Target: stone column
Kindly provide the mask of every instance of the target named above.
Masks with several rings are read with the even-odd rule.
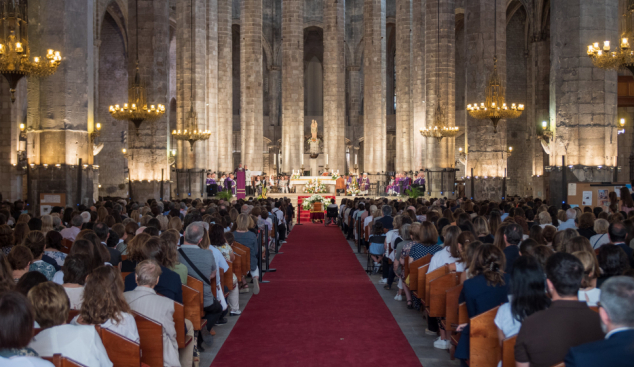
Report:
[[[91,165],[86,169],[78,168],[79,159],[84,164],[93,165],[92,145],[88,134],[94,130],[94,90],[95,86],[94,53],[94,2],[81,2],[66,0],[52,2],[44,0],[29,1],[29,36],[31,56],[42,55],[48,47],[62,52],[62,63],[55,74],[44,79],[29,78],[27,85],[28,90],[27,119],[26,123],[28,131],[27,152],[28,162],[37,165],[47,164],[49,168],[45,169],[41,167],[29,171],[27,187],[29,201],[35,204],[33,210],[39,214],[39,193],[66,193],[66,205],[75,207],[79,203],[91,205],[93,196],[93,174]],[[60,169],[53,168],[56,164],[60,164]],[[81,177],[81,186],[76,185]]]
[[[432,0],[426,2],[426,41],[425,45],[426,69],[426,120],[428,126],[433,126],[438,106],[443,110],[445,123],[449,126],[455,126],[455,0]],[[444,170],[455,166],[454,149],[454,138],[443,138],[440,142],[433,138],[426,138],[427,154],[426,168],[430,170],[427,180],[429,182],[427,190],[437,194],[442,193],[448,196],[447,192],[453,188],[453,172],[447,174]]]
[[[323,69],[324,133],[324,153],[328,155],[330,168],[336,171],[344,172],[345,166],[345,60],[344,53],[345,19],[344,1],[324,0],[324,25],[323,40],[324,46]]]
[[[206,144],[206,156],[207,165],[204,167],[206,170],[217,171],[219,166],[219,136],[216,132],[218,131],[219,109],[219,93],[218,95],[219,82],[218,78],[219,74],[219,34],[218,13],[219,7],[218,0],[207,0],[206,6],[207,19],[206,17],[207,26],[206,31],[207,41],[206,50],[207,48],[206,63],[207,82],[206,95],[206,108],[207,120],[203,128],[212,132],[210,137]],[[228,42],[231,43],[231,34],[229,33],[228,38]]]
[[[364,119],[364,168],[366,172],[376,174],[386,170],[386,138],[387,134],[386,117],[386,15],[385,2],[381,0],[364,0],[364,7]]]
[[[411,134],[413,135],[413,147],[412,166],[413,170],[420,170],[426,166],[426,139],[419,134],[420,129],[426,126],[426,59],[425,52],[426,42],[425,38],[426,28],[426,5],[421,1],[413,1],[411,23],[412,34],[411,38],[412,44],[412,58],[411,73],[410,77],[411,81],[411,97],[412,119],[413,126]]]
[[[414,133],[413,128],[411,112],[411,33],[411,0],[396,0],[396,53],[395,57],[396,79],[396,100],[397,104],[396,115],[396,171],[400,172],[413,170],[412,159],[411,135]]]
[[[263,106],[262,33],[262,0],[242,0],[241,5],[240,64],[241,104],[240,118],[241,130],[241,153],[242,163],[248,166],[250,170],[258,171],[263,169]]]
[[[232,105],[233,101],[232,60],[232,0],[218,0],[218,112],[218,170],[224,172],[228,172],[233,170],[233,116]]]
[[[347,67],[348,74],[349,92],[349,125],[353,127],[361,125],[361,123],[359,120],[359,115],[361,103],[361,84],[360,65],[352,65]],[[351,140],[355,141],[356,136],[351,136]]]
[[[497,16],[494,16],[494,2],[489,0],[472,0],[466,2],[465,27],[467,47],[466,59],[468,63],[466,74],[467,82],[467,104],[481,103],[486,101],[485,89],[493,69],[494,57],[496,53],[495,36],[495,24],[497,20],[497,70],[503,85],[506,85],[506,0],[497,0]],[[468,149],[467,176],[474,167],[474,175],[479,177],[475,185],[475,193],[471,193],[475,200],[487,199],[500,200],[502,195],[502,179],[493,180],[493,177],[503,177],[507,166],[506,120],[501,120],[495,134],[491,120],[477,120],[469,116],[467,120],[468,128]]]
[[[193,7],[190,0],[179,0],[177,4],[177,21],[180,26],[177,29],[177,124],[179,129],[184,130],[188,125],[187,117],[192,107],[197,114],[197,128],[203,130],[207,129],[207,81],[208,66],[207,59],[207,2],[203,0],[194,0]],[[191,194],[192,198],[201,197],[203,193],[200,172],[206,169],[208,164],[208,141],[195,142],[193,152],[189,142],[180,141],[178,145],[181,158],[177,168],[188,170],[189,179],[178,183],[179,196]],[[186,178],[187,174],[180,176]],[[192,32],[192,20],[193,22],[193,35]]]
[[[538,130],[541,130],[542,121],[549,121],[549,114],[550,46],[549,39],[544,39],[542,35],[536,35],[530,44],[529,63],[529,73],[528,75],[530,88],[529,92],[533,99],[531,105],[533,106],[532,117],[528,121],[529,133],[532,137],[532,172],[533,180],[532,185],[534,197],[545,197],[546,189],[544,185],[545,182],[543,178],[546,173],[544,169],[544,159],[547,154],[545,153],[540,140],[536,135]]]
[[[600,1],[565,0],[551,3],[551,44],[550,101],[550,124],[556,124],[555,134],[556,138],[551,147],[550,165],[561,165],[561,156],[566,156],[566,165],[605,166],[616,166],[617,150],[616,138],[617,134],[616,122],[617,96],[617,72],[607,71],[594,67],[586,53],[588,45],[598,41],[602,46],[604,40],[611,40],[613,49],[619,44],[618,1]],[[610,181],[611,174],[604,169],[605,174],[592,175],[595,181]],[[582,175],[575,173],[581,181],[586,181]]]
[[[301,160],[300,156],[304,150],[304,66],[303,62],[304,52],[303,25],[303,19],[304,0],[284,0],[282,4],[282,112],[282,139],[283,171],[288,172],[301,167]]]
[[[136,35],[135,1],[131,0],[129,4],[129,52],[128,77],[133,79],[136,67],[136,37],[139,37],[139,67],[141,78],[145,83],[147,92],[148,104],[164,104],[168,110],[169,76],[169,23],[169,0],[139,0],[138,8],[139,34]],[[160,193],[160,183],[162,172],[164,180],[169,182],[169,167],[167,161],[167,151],[169,110],[160,118],[152,123],[144,122],[137,131],[133,123],[128,123],[128,164],[131,178],[135,180],[133,184],[133,199],[146,200],[150,197],[163,198],[169,191],[169,183],[163,185],[164,192]]]

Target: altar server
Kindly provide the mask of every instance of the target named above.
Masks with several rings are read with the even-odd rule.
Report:
[[[230,190],[234,196],[236,193],[236,185],[234,180],[234,176],[233,174],[229,174],[229,177],[225,179],[224,184],[225,191],[226,190]]]
[[[369,191],[370,187],[370,180],[367,175],[367,173],[364,173],[362,178],[359,179],[359,190],[360,190],[362,194],[367,195]]]

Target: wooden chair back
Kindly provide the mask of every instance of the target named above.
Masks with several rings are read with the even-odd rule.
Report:
[[[446,298],[445,316],[446,318],[446,327],[447,331],[454,331],[459,324],[459,297],[462,290],[462,283],[456,286],[448,289],[445,294]]]
[[[517,335],[504,339],[502,343],[502,359],[501,357],[502,363],[502,367],[515,367],[516,363],[514,355],[514,350],[516,342]]]
[[[61,247],[60,251],[66,254],[68,254],[74,242],[69,240],[70,239],[63,239],[62,244],[62,249]]]
[[[426,278],[425,293],[421,294],[422,299],[424,294],[424,301],[426,306],[429,307],[430,303],[431,290],[430,283],[438,278],[443,276],[449,273],[449,269],[447,265],[445,265],[436,269],[427,275]]]
[[[412,261],[412,259],[408,257],[409,261],[408,267],[409,269],[408,274],[410,275],[409,280],[409,290],[418,290],[418,269],[423,266],[430,263],[431,258],[431,254],[423,257],[416,260]]]
[[[243,275],[242,270],[242,255],[234,251],[234,256],[235,254],[233,265],[233,272],[236,276],[239,282],[241,280]]]
[[[235,241],[232,247],[234,246],[240,249],[244,252],[242,273],[246,276],[246,274],[250,271],[251,265],[250,260],[251,262],[250,253],[250,248],[241,244]]]
[[[69,311],[69,315],[67,321],[67,323],[70,323],[75,316],[79,315],[80,311],[81,310],[77,310],[71,309]]]
[[[50,362],[56,367],[85,367],[85,366],[73,360],[66,357],[64,357],[60,354],[54,354],[54,356],[52,357],[41,357],[41,358]]]
[[[460,324],[464,324],[469,322],[470,320],[468,314],[468,310],[465,302],[463,302],[459,304],[458,311],[458,323]]]
[[[470,319],[470,367],[495,367],[498,363],[500,355],[500,345],[498,337],[497,328],[494,322],[495,317],[499,308],[499,306]]]
[[[128,255],[121,255],[121,261],[124,261],[128,259]]]
[[[179,348],[184,348],[186,344],[186,340],[185,321],[184,305],[175,301],[174,302],[174,310],[173,317],[176,333],[176,340]]]
[[[202,322],[202,317],[203,317],[201,305],[201,293],[190,287],[186,285],[182,285],[184,315],[184,317],[192,322],[195,331],[201,330]]]
[[[127,275],[131,274],[131,272],[121,272],[121,275],[122,279],[124,282],[125,284],[125,279]]]
[[[96,326],[98,332],[110,360],[113,364],[113,367],[139,367],[141,364],[141,350],[139,344],[116,333],[107,329]]]
[[[370,229],[372,222],[367,226],[365,226],[364,231],[364,238],[366,242],[369,241],[370,232],[371,228]]]
[[[417,282],[417,287],[415,288],[410,287],[410,291],[412,291],[416,296],[422,300],[422,303],[424,303],[424,296],[427,273],[429,268],[429,264],[424,264],[426,265],[420,266],[417,270],[418,279]]]
[[[188,286],[199,292],[200,296],[200,309],[201,314],[204,314],[204,293],[203,282],[189,275],[188,274],[187,281],[187,286]],[[215,287],[211,287],[212,291]]]
[[[233,290],[233,264],[231,261],[227,261],[228,265],[228,270],[224,274],[223,279],[223,283],[222,281],[223,286],[227,287],[229,291]]]
[[[163,328],[161,324],[136,312],[133,311],[134,316],[139,334],[140,338],[141,356],[141,362],[153,367],[156,366],[163,366]]]
[[[446,317],[447,291],[460,283],[459,276],[460,278],[460,273],[456,273],[452,272],[439,277],[429,282],[430,294],[429,302],[428,304],[430,317]]]

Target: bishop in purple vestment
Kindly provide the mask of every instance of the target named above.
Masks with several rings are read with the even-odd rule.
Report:
[[[369,191],[370,187],[370,179],[368,178],[366,173],[364,173],[362,178],[360,178],[358,182],[359,186],[359,190],[365,192]]]

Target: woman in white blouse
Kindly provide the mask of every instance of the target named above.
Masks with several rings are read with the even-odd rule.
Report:
[[[43,330],[30,341],[29,347],[43,357],[51,357],[55,354],[60,354],[76,361],[85,366],[98,367],[109,367],[113,365],[95,328],[88,325],[72,325],[66,323],[69,315],[69,301],[62,286],[52,282],[46,282],[38,285],[29,291],[28,297],[33,307],[36,321]]]
[[[87,255],[81,254],[72,254],[67,257],[62,268],[63,276],[63,286],[70,301],[70,308],[74,310],[78,310],[81,308],[86,278],[90,270],[89,267],[91,260]]]
[[[595,254],[585,251],[577,251],[572,254],[581,261],[584,267],[584,277],[582,281],[581,286],[578,292],[578,297],[579,301],[585,302],[590,306],[597,306],[600,298],[601,290],[596,287],[597,283],[597,279],[601,274],[599,263]]]
[[[89,275],[84,288],[83,300],[79,315],[74,318],[70,323],[74,325],[100,325],[133,341],[139,342],[139,336],[135,320],[131,313],[130,308],[123,295],[124,285],[119,270],[111,266],[100,266]]]

